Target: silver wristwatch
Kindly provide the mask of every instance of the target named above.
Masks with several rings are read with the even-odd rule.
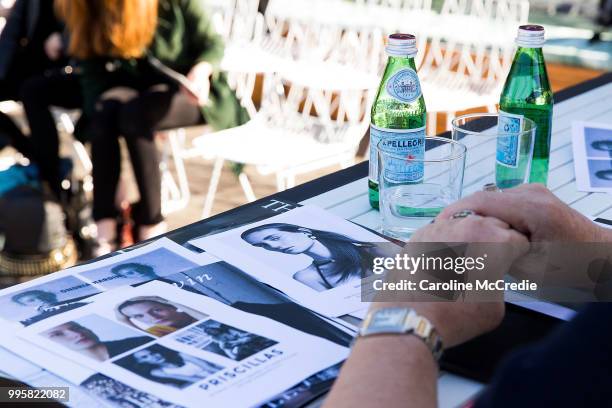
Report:
[[[419,315],[412,308],[392,307],[374,310],[369,312],[364,321],[358,334],[359,337],[388,334],[411,334],[421,339],[428,347],[431,351],[435,360],[438,361],[441,356],[443,351],[443,347],[441,339],[436,330],[429,320]]]

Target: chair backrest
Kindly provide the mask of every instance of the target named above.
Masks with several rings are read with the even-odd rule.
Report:
[[[523,24],[527,22],[529,13],[529,0],[445,0],[440,13],[441,16],[456,15],[460,15],[469,16],[480,19],[491,20],[514,25]]]
[[[259,43],[263,36],[265,30],[264,25],[263,18],[258,11],[259,0],[232,0],[236,3],[230,27],[230,31],[227,40],[231,43]]]
[[[527,22],[529,11],[529,2],[525,0],[445,0],[439,19],[444,22],[445,29],[432,32],[428,49],[421,68],[425,76],[430,75],[438,75],[443,71],[476,82],[484,80],[494,82],[502,80],[507,74],[515,47],[514,40],[518,26]]]
[[[357,0],[356,3],[396,8],[398,9],[421,10],[431,10],[432,4],[432,0]]]
[[[230,37],[234,15],[236,7],[236,0],[206,0],[205,4],[210,15],[211,21],[216,32],[226,40]]]
[[[306,135],[322,143],[339,143],[351,148],[356,149],[369,124],[369,110],[373,97],[373,90],[364,89],[344,90],[340,91],[323,89],[284,82],[280,76],[271,74],[265,81],[276,81],[276,85],[268,87],[269,93],[261,96],[267,100],[265,111],[261,109],[258,119],[266,121],[269,127],[286,129],[288,136],[292,134]]]

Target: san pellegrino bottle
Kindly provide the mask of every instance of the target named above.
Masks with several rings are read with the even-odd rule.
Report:
[[[518,47],[500,98],[500,123],[512,124],[523,117],[533,120],[536,125],[536,133],[529,179],[529,183],[540,183],[546,185],[548,173],[550,150],[553,103],[553,97],[546,69],[542,48],[545,42],[543,27],[538,25],[521,25],[518,30],[516,41]],[[505,151],[502,157],[515,157],[519,153],[509,154]],[[521,148],[515,143],[511,143],[514,149]],[[500,155],[498,151],[498,165]],[[496,178],[500,178],[499,171]]]
[[[369,179],[368,183],[370,204],[374,208],[379,208],[378,167],[378,157],[377,146],[382,139],[382,148],[386,151],[407,157],[422,159],[424,155],[425,143],[426,107],[416,70],[415,57],[417,53],[415,36],[410,34],[391,34],[388,39],[386,50],[388,61],[374,102],[371,110]],[[399,163],[393,169],[393,178],[402,182],[420,182],[423,176],[423,163],[413,164]]]

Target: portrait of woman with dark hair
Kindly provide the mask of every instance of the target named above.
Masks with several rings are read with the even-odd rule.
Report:
[[[187,307],[169,301],[163,298],[155,296],[142,296],[125,300],[114,309],[119,320],[149,334],[159,337],[172,333],[208,316]]]
[[[140,263],[134,262],[125,263],[114,266],[110,271],[112,274],[120,278],[133,280],[138,282],[142,282],[156,279],[159,277],[152,266]]]
[[[20,306],[32,309],[36,314],[20,322],[26,326],[32,324],[51,316],[86,305],[86,302],[79,302],[80,298],[73,299],[69,301],[60,302],[57,295],[53,292],[35,289],[16,293],[11,298],[12,302]]]
[[[272,223],[258,226],[244,231],[241,235],[242,239],[253,246],[276,252],[293,255],[303,254],[312,258],[312,263],[306,268],[295,273],[292,278],[320,292],[351,283],[358,283],[360,279],[370,275],[376,248],[375,243],[365,242],[351,238],[342,234],[283,223]]]
[[[251,333],[214,321],[208,321],[198,326],[205,334],[209,336],[212,342],[204,349],[237,361],[240,361],[276,344],[276,341]]]
[[[85,356],[101,362],[144,344],[153,340],[153,338],[146,336],[130,337],[114,340],[106,341],[102,341],[98,335],[91,329],[81,324],[74,321],[70,321],[43,332],[41,335],[54,342],[71,350],[79,353]]]
[[[220,366],[192,356],[172,350],[157,344],[151,346],[140,350],[128,356],[114,362],[116,364],[134,373],[152,381],[182,389],[199,381],[224,368]]]

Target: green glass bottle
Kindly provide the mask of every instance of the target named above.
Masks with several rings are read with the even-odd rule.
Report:
[[[545,42],[544,35],[544,27],[537,25],[524,25],[519,27],[516,42],[518,46],[509,74],[506,80],[500,100],[500,122],[504,122],[504,113],[508,114],[505,118],[509,124],[515,118],[526,117],[534,121],[536,125],[536,132],[529,181],[531,183],[540,183],[546,185],[548,173],[550,150],[553,106],[553,96],[546,69],[542,48]],[[504,157],[514,157],[514,155],[504,151]],[[500,178],[499,172],[496,178]],[[515,143],[514,148],[518,148]]]
[[[415,57],[417,52],[415,35],[407,34],[393,34],[389,36],[386,51],[388,55],[388,61],[375,99],[371,111],[370,142],[370,163],[368,184],[370,205],[378,210],[379,204],[377,145],[382,140],[386,140],[390,143],[384,143],[389,152],[421,158],[424,154],[424,144],[426,120],[426,108],[419,81],[416,71]],[[403,164],[396,167],[397,175],[396,179],[405,182],[419,182],[423,176],[422,164]]]

